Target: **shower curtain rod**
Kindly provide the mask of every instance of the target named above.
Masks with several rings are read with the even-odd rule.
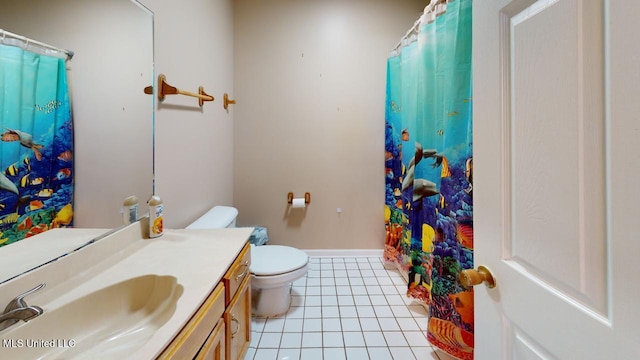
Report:
[[[5,45],[16,46],[20,47],[24,49],[28,49],[29,45],[35,45],[43,48],[46,50],[57,52],[66,54],[67,60],[71,60],[75,53],[71,50],[61,49],[29,38],[19,35],[18,35],[2,29],[0,29],[0,33],[1,37],[0,42]],[[10,39],[20,40],[25,43],[16,43]],[[6,41],[9,40],[9,42]]]
[[[432,0],[424,9],[422,14],[419,19],[415,21],[413,25],[400,40],[397,44],[391,51],[394,52],[401,48],[405,40],[407,40],[411,35],[418,33],[420,29],[420,25],[426,22],[432,21],[432,19],[428,19],[427,16],[433,14],[435,11],[435,16],[439,15],[444,10],[444,6],[438,6],[443,3],[447,3],[454,0]]]

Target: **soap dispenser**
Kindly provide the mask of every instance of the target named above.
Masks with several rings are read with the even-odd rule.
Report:
[[[149,237],[153,238],[161,236],[163,233],[163,203],[160,197],[154,194],[148,201],[149,211]]]
[[[124,201],[122,210],[123,220],[123,224],[130,224],[137,221],[138,211],[138,198],[134,195],[127,197]]]

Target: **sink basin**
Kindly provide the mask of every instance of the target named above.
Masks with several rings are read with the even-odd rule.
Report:
[[[96,291],[56,308],[50,309],[44,304],[29,304],[41,306],[44,310],[43,314],[26,323],[21,322],[0,333],[2,344],[0,348],[0,358],[48,359],[57,358],[102,359],[123,358],[146,343],[154,333],[159,328],[170,319],[176,308],[176,304],[183,292],[183,288],[173,276],[145,275],[123,281]]]

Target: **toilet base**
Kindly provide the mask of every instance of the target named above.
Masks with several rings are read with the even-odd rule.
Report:
[[[281,287],[260,289],[252,288],[251,300],[252,308],[252,315],[258,317],[272,317],[286,313],[289,309],[291,303],[290,284]]]

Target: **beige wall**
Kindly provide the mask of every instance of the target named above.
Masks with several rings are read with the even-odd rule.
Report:
[[[233,96],[233,0],[196,0],[186,1],[164,0],[141,0],[155,14],[155,64],[156,74],[165,73],[168,83],[183,90],[197,92],[199,86],[203,86],[206,92],[216,98],[214,102],[207,102],[200,109],[195,98],[175,95],[156,105],[155,120],[155,191],[165,202],[165,228],[183,228],[214,205],[233,205],[233,108],[228,114],[222,107],[223,93],[227,92]]]
[[[290,245],[306,249],[382,249],[384,240],[383,212],[384,190],[384,115],[386,60],[388,53],[421,14],[427,1],[365,0],[338,1],[296,0],[235,0],[234,19],[235,96],[239,100],[235,110],[234,131],[234,204],[240,210],[238,225],[263,225],[269,227],[270,243]],[[311,192],[311,203],[305,210],[288,208],[285,198],[290,190],[298,197]]]

